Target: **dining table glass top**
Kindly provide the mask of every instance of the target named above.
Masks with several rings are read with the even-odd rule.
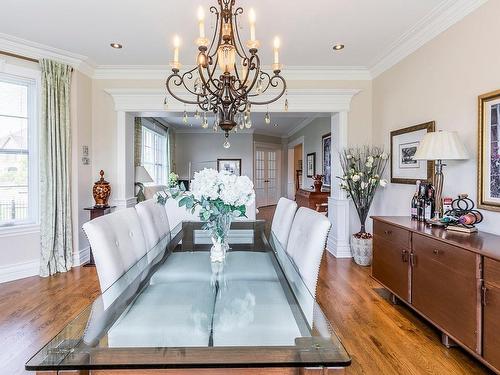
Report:
[[[211,263],[210,258],[211,241],[200,222],[183,222],[163,239],[27,362],[26,370],[38,371],[110,369],[133,369],[273,367],[344,367],[350,364],[351,359],[314,298],[302,280],[296,265],[273,235],[268,240],[265,235],[265,221],[237,221],[232,224],[229,236],[230,248],[223,263]]]

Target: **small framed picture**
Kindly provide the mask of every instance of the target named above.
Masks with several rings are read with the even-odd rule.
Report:
[[[479,138],[478,165],[478,207],[484,209],[494,211],[500,211],[500,90],[479,96],[479,126],[478,130]]]
[[[307,177],[311,178],[315,176],[316,174],[316,152],[307,154],[306,161],[306,167]]]
[[[323,186],[327,187],[331,187],[331,146],[332,148],[331,139],[331,132],[322,137],[322,168],[323,182]]]
[[[241,159],[217,159],[217,168],[219,172],[222,171],[227,171],[231,173],[236,175],[241,176]]]
[[[426,181],[431,181],[434,174],[434,161],[428,161],[416,160],[414,157],[418,147],[423,139],[426,133],[435,131],[435,122],[430,122],[396,130],[391,132],[391,182],[403,184],[415,184],[417,180]]]

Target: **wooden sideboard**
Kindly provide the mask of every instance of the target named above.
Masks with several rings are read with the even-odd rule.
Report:
[[[471,234],[447,231],[443,229],[430,227],[407,217],[373,217],[374,229],[372,276],[391,292],[396,300],[401,300],[441,330],[443,334],[443,343],[448,346],[454,343],[460,345],[493,370],[500,374],[500,236],[480,232]]]
[[[328,197],[330,196],[330,192],[326,191],[316,192],[314,190],[298,189],[296,192],[295,198],[296,202],[299,207],[306,207],[311,209],[316,210],[317,204],[328,203]]]

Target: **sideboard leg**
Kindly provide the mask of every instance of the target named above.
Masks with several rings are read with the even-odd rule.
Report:
[[[399,304],[399,300],[398,298],[395,294],[391,293],[390,298],[390,300],[393,305],[397,305]]]
[[[343,375],[347,372],[345,372],[345,368],[335,368],[319,367],[317,368],[299,368],[297,372],[298,375]]]
[[[449,349],[449,348],[457,346],[457,345],[447,334],[443,333],[442,334],[441,341],[444,346]]]

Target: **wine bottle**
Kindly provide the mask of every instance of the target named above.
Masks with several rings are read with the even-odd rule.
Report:
[[[425,217],[426,199],[426,195],[427,185],[425,184],[420,184],[420,189],[418,202],[418,220],[421,221],[425,221]]]
[[[418,198],[420,187],[421,180],[417,180],[416,183],[416,190],[411,201],[411,215],[410,215],[412,220],[417,220],[418,218]]]

